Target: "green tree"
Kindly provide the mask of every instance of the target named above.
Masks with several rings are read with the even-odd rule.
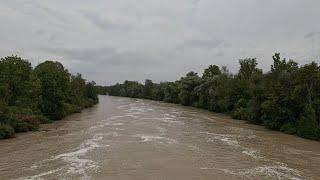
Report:
[[[146,79],[144,85],[144,90],[143,94],[144,98],[149,99],[151,99],[153,94],[154,86],[154,82],[153,84],[152,80]]]
[[[299,136],[311,139],[320,139],[320,130],[318,127],[316,119],[316,114],[314,109],[309,105],[308,104],[305,108],[303,113],[301,117],[298,121],[298,124],[297,133]]]
[[[81,74],[78,73],[77,75],[71,75],[70,86],[70,92],[67,94],[69,94],[67,97],[67,102],[70,102],[68,103],[76,105],[80,106],[83,104],[83,100],[85,95],[86,85],[85,79],[83,79]]]
[[[32,69],[31,65],[28,61],[21,58],[17,56],[7,56],[9,57],[1,58],[0,63],[0,91],[2,98],[3,101],[7,102],[8,105],[12,106],[17,105],[22,98],[31,90],[31,77]]]
[[[259,100],[260,96],[256,92],[256,86],[261,79],[262,75],[262,70],[258,69],[257,66],[258,64],[255,58],[248,58],[239,60],[240,68],[238,73],[236,77],[233,81],[233,89],[235,89],[234,93],[236,93],[233,101],[234,105],[232,116],[235,118],[240,119],[249,120],[258,124],[259,120],[255,119],[260,112],[260,102]]]
[[[87,83],[85,87],[85,96],[95,104],[96,103],[99,101],[95,88],[95,84],[97,84],[93,81],[88,83]]]
[[[179,82],[179,87],[180,91],[179,95],[179,99],[182,105],[193,105],[193,103],[197,101],[197,96],[195,90],[194,92],[196,86],[198,86],[200,82],[200,78],[197,73],[193,72],[189,72],[186,76],[181,78]]]
[[[154,84],[154,87],[152,97],[153,100],[162,101],[164,100],[165,96],[165,89],[167,85],[167,83],[163,83],[163,82],[159,84]]]
[[[179,86],[177,82],[168,82],[165,87],[164,90],[164,100],[165,102],[176,103],[178,104],[179,102],[179,92],[180,94]]]
[[[315,62],[299,67],[295,61],[291,60],[281,59],[280,54],[276,53],[273,57],[273,63],[269,72],[263,74],[262,70],[257,68],[258,63],[255,58],[239,59],[240,68],[237,74],[231,74],[226,67],[219,68],[218,66],[212,65],[205,69],[201,78],[194,72],[189,73],[178,81],[157,84],[149,80],[145,82],[145,85],[141,85],[144,93],[141,97],[141,90],[132,90],[136,89],[131,87],[140,87],[139,83],[131,83],[127,82],[109,87],[109,94],[115,94],[120,96],[149,98],[151,93],[151,98],[154,100],[170,102],[207,109],[215,112],[231,114],[234,118],[246,120],[252,123],[264,125],[269,128],[291,134],[296,134],[302,137],[313,139],[320,139],[320,66]]]
[[[78,111],[85,107],[88,107],[98,102],[97,96],[95,90],[95,83],[85,83],[85,81],[80,74],[71,77],[67,70],[60,63],[49,61],[39,64],[34,70],[28,61],[16,56],[9,56],[0,59],[0,139],[12,137],[15,132],[20,132],[33,131],[39,128],[40,123],[46,123],[50,122],[46,116],[52,119],[59,119],[70,113]]]
[[[261,70],[257,68],[258,62],[257,64],[256,58],[249,58],[245,59],[241,59],[239,60],[240,68],[238,75],[239,78],[244,80],[249,81],[251,79],[253,75],[257,73],[261,74],[262,71]]]
[[[70,92],[69,89],[70,76],[69,72],[65,69],[61,63],[57,62],[49,61],[40,64],[35,68],[36,76],[40,79],[41,83],[41,89],[42,101],[40,107],[42,113],[49,118],[54,120],[58,120],[65,116],[64,106],[64,102],[69,94],[66,92]]]
[[[295,123],[297,119],[299,119],[301,111],[304,105],[299,103],[299,101],[294,95],[293,91],[295,88],[296,84],[293,80],[296,78],[298,69],[298,64],[292,60],[286,61],[286,59],[280,60],[280,54],[275,54],[273,57],[274,63],[271,67],[271,72],[266,75],[266,89],[267,93],[266,96],[266,100],[262,104],[262,113],[261,117],[265,125],[269,128],[279,130],[283,125]]]
[[[217,76],[221,75],[221,71],[219,67],[215,65],[210,65],[206,70],[205,68],[202,78],[205,79],[211,79],[215,77],[216,76]]]
[[[216,101],[214,96],[210,97],[210,94],[213,94],[213,91],[215,91],[217,79],[221,76],[222,73],[219,67],[215,65],[211,65],[206,69],[205,69],[203,74],[201,80],[200,84],[195,88],[195,91],[198,97],[198,102],[195,104],[199,107],[207,109],[213,110],[212,106],[209,105],[212,104]]]

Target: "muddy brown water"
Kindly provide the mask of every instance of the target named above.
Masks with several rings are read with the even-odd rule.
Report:
[[[14,139],[0,141],[0,180],[17,179],[21,180],[28,179],[117,179],[122,180],[131,179],[142,180],[147,179],[156,180],[235,179],[320,179],[320,143],[268,130],[262,127],[248,124],[243,121],[233,120],[228,117],[189,107],[150,101],[106,96],[100,96],[100,104],[79,114],[75,114],[52,124],[43,126],[39,132],[20,134]]]

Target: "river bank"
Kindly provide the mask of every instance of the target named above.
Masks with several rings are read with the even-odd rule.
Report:
[[[318,179],[320,175],[318,169],[320,165],[320,143],[266,129],[261,126],[252,125],[240,120],[236,121],[226,116],[195,108],[153,101],[118,97],[99,96],[100,103],[92,108],[86,109],[81,113],[71,115],[55,123],[43,126],[42,131],[20,134],[14,139],[0,141],[0,168],[0,172],[3,179],[99,179],[164,179],[205,179],[306,179]]]
[[[315,61],[304,65],[300,65],[295,61],[282,58],[279,53],[275,53],[270,70],[264,71],[258,67],[258,63],[256,58],[247,58],[239,60],[239,70],[235,73],[231,73],[225,66],[209,65],[200,76],[197,72],[191,71],[176,81],[154,83],[151,79],[146,79],[144,83],[126,80],[122,83],[118,83],[114,85],[100,88],[110,95],[117,96],[148,99],[196,107],[209,110],[213,112],[231,114],[232,118],[245,120],[251,123],[262,125],[270,129],[275,130],[309,139],[320,140],[320,66]]]
[[[12,138],[16,133],[34,131],[39,129],[40,124],[47,123],[61,119],[70,114],[79,112],[83,109],[97,104],[99,100],[95,88],[95,82],[89,82],[84,79],[81,74],[72,75],[62,64],[56,61],[46,61],[39,64],[34,68],[29,61],[17,56],[8,56],[0,59],[0,139]]]

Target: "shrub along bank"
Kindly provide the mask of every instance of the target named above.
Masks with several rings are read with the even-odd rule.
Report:
[[[10,56],[0,59],[0,139],[13,137],[16,132],[24,132],[38,130],[40,123],[48,123],[55,120],[59,120],[72,113],[79,112],[84,108],[90,107],[99,102],[95,89],[95,82],[86,82],[86,80],[82,78],[81,74],[71,75],[67,69],[65,69],[61,63],[54,61],[46,61],[33,68],[30,62],[17,56]]]

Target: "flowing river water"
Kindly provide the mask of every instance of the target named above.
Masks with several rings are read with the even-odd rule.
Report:
[[[61,121],[42,126],[41,131],[22,134],[18,134],[16,138],[0,141],[0,180],[15,179],[21,180],[36,179],[117,179],[122,180],[131,179],[137,180],[152,179],[158,180],[235,179],[320,179],[320,143],[268,130],[263,127],[248,124],[243,121],[233,120],[226,116],[213,113],[203,110],[171,104],[144,100],[104,96],[100,96],[100,104],[81,113],[72,115]]]

